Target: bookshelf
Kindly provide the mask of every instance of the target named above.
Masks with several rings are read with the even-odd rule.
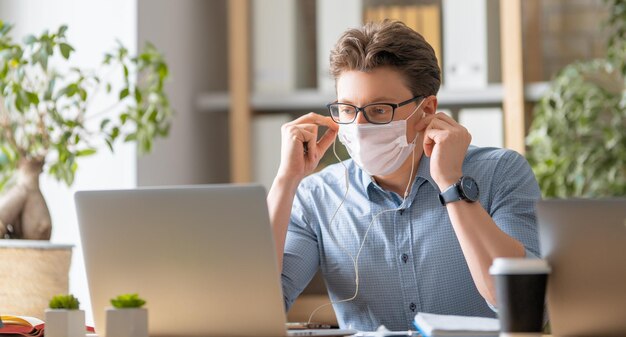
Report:
[[[249,96],[250,111],[276,111],[305,112],[323,109],[325,105],[335,99],[335,94],[331,92],[323,92],[313,89],[301,89],[287,94],[257,93],[253,92]],[[438,94],[438,106],[443,109],[450,109],[470,107],[480,107],[501,106],[504,99],[505,92],[503,84],[492,84],[482,89],[451,89],[441,88]],[[198,95],[195,103],[198,110],[208,113],[227,113],[231,105],[231,100],[228,92],[212,92]],[[538,82],[524,85],[524,101],[529,102],[536,102],[548,88],[548,82]]]
[[[318,88],[295,88],[283,93],[275,93],[257,89],[254,85],[254,71],[249,68],[254,63],[250,51],[254,33],[251,28],[253,5],[250,0],[228,0],[228,48],[230,57],[229,62],[229,92],[208,92],[198,95],[195,99],[195,104],[198,109],[206,113],[228,112],[230,123],[230,163],[231,181],[237,183],[249,182],[253,180],[251,156],[252,139],[251,132],[251,125],[256,112],[292,112],[321,111],[326,104],[334,99],[334,93],[322,84],[318,74]],[[504,146],[515,150],[523,154],[525,149],[524,138],[529,121],[527,103],[536,101],[547,87],[545,83],[524,84],[524,65],[522,61],[522,0],[492,0],[499,3],[499,23],[500,35],[498,55],[501,63],[501,83],[489,83],[481,88],[469,89],[457,88],[444,85],[438,95],[440,107],[453,110],[468,107],[502,107],[503,113]],[[391,16],[407,14],[395,9],[384,12],[379,7],[363,8],[363,19],[381,15]],[[322,0],[317,0],[318,7],[323,4]],[[442,35],[440,30],[430,34]],[[484,36],[492,40],[494,36]],[[318,26],[321,18],[317,17]],[[440,46],[437,52],[441,53]]]

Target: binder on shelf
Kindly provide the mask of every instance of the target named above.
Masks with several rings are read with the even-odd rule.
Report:
[[[356,28],[362,25],[363,7],[362,0],[344,0],[340,1],[332,0],[317,0],[316,6],[317,46],[317,83],[318,89],[322,92],[335,92],[335,86],[334,80],[330,74],[329,63],[330,52],[341,35],[349,28]]]
[[[310,69],[316,65],[309,44],[313,42],[314,29],[311,15],[307,15],[310,11],[311,2],[286,0],[253,0],[252,5],[252,26],[253,91],[258,92],[290,92],[300,88],[311,87],[315,85],[315,72],[310,73]]]
[[[385,6],[367,7],[364,13],[364,18],[366,22],[373,21],[380,21],[387,19],[398,20],[405,23],[409,27],[421,34],[425,39],[434,49],[440,67],[442,67],[441,40],[441,11],[439,5],[434,4],[428,5]]]
[[[500,43],[498,38],[499,32],[499,5],[497,0],[443,0],[443,39],[444,43],[443,68],[443,79],[446,86],[450,88],[484,88],[490,83],[500,82]]]
[[[433,48],[439,64],[440,68],[442,68],[442,64],[441,39],[441,11],[439,6],[435,4],[427,5],[421,6],[422,33],[426,40],[430,43]]]

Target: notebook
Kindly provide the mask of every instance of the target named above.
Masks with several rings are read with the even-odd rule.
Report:
[[[96,329],[101,336],[106,335],[104,309],[109,306],[109,299],[123,293],[137,293],[147,301],[150,336],[287,336],[287,332],[281,284],[267,209],[265,189],[259,185],[206,185],[163,188],[146,188],[130,190],[90,191],[77,192],[75,198],[82,245]],[[290,331],[289,336],[334,336],[354,334],[356,330],[323,329]]]
[[[422,336],[427,337],[441,337],[454,336],[477,337],[497,337],[499,334],[499,321],[493,318],[447,315],[443,315],[427,313],[418,313],[415,317],[414,324]]]
[[[558,200],[540,201],[537,205],[537,210],[541,253],[553,270],[548,278],[547,295],[552,334],[559,336],[626,336],[626,199],[580,200]]]

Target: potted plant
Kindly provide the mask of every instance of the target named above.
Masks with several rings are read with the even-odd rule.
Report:
[[[567,66],[554,78],[549,89],[535,108],[533,120],[527,140],[529,148],[527,156],[537,178],[544,197],[602,197],[626,195],[626,0],[607,0],[609,11],[607,24],[610,34],[606,58],[574,63]]]
[[[79,302],[77,298],[70,294],[68,295],[59,295],[55,296],[50,300],[49,307],[45,313],[45,325],[44,329],[46,337],[84,337],[86,329],[85,326],[85,316],[84,311],[79,309]]]
[[[148,337],[148,313],[147,309],[141,307],[145,306],[146,301],[142,299],[136,294],[124,294],[110,300],[113,307],[106,310],[106,336],[113,337]]]
[[[71,256],[71,246],[48,243],[52,226],[49,210],[39,187],[39,177],[44,172],[69,186],[73,183],[80,159],[94,154],[100,148],[107,147],[112,151],[119,142],[135,142],[140,153],[150,152],[154,138],[167,136],[170,124],[171,110],[163,84],[168,75],[168,67],[162,55],[149,42],[135,57],[120,43],[104,56],[97,70],[75,67],[73,62],[74,48],[67,39],[68,26],[25,37],[16,42],[10,35],[12,26],[0,21],[0,239],[23,239],[19,240],[0,240],[0,267],[12,273],[0,273],[0,283],[12,285],[0,293],[0,311],[42,317],[48,300],[55,294],[68,292],[68,273]],[[111,101],[111,105],[101,110],[95,110],[106,101]]]
[[[69,186],[73,183],[79,159],[96,153],[99,143],[105,144],[112,152],[116,141],[136,142],[140,153],[151,151],[153,139],[168,135],[171,112],[163,84],[169,72],[162,55],[149,42],[137,56],[133,56],[120,44],[110,53],[104,55],[100,71],[73,67],[70,59],[75,50],[66,39],[67,26],[62,26],[54,31],[45,31],[37,36],[28,34],[21,43],[14,42],[9,34],[12,26],[0,21],[0,189],[3,193],[0,199],[0,238],[49,239],[52,225],[48,208],[39,188],[39,176],[44,171]],[[101,111],[93,111],[93,101],[107,94],[116,96],[115,104]],[[116,83],[123,83],[117,88]]]

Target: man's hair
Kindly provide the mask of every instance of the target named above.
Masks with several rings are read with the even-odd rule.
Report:
[[[347,30],[339,39],[330,55],[330,71],[336,80],[343,72],[354,70],[367,72],[380,67],[392,67],[399,71],[405,79],[406,84],[415,96],[421,95],[425,96],[436,95],[439,89],[441,81],[440,76],[441,72],[433,49],[423,36],[408,27],[403,22],[388,20],[380,22],[370,22],[361,27]]]

